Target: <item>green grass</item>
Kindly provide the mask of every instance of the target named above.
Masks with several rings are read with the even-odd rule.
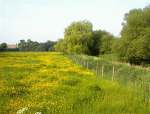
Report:
[[[118,62],[116,59],[113,60],[114,57],[115,58],[117,58],[113,55],[106,55],[98,57],[95,57],[83,55],[69,55],[69,56],[75,63],[87,68],[94,71],[98,76],[102,76],[102,68],[103,66],[103,70],[104,78],[107,79],[111,80],[112,79],[112,75],[114,75],[114,79],[122,84],[128,84],[129,82],[134,83],[134,82],[141,83],[145,82],[149,83],[150,81],[150,70],[148,67],[147,69],[143,67],[137,66],[130,66],[129,64],[123,63]],[[114,74],[113,71],[113,67],[114,69]],[[109,57],[109,56],[113,56],[113,57]]]
[[[17,110],[27,107],[28,109],[22,114],[33,114],[36,112],[42,112],[42,114],[150,114],[149,104],[146,103],[149,97],[141,87],[140,85],[136,86],[132,84],[125,86],[116,80],[112,81],[107,79],[102,79],[99,73],[99,78],[95,72],[80,65],[74,63],[67,57],[60,53],[45,53],[35,52],[21,53],[10,52],[6,53],[0,53],[0,114],[16,114]],[[91,68],[93,67],[89,65]]]
[[[119,61],[120,60],[118,56],[115,54],[103,54],[105,55],[100,55],[99,57],[104,60],[111,61]]]

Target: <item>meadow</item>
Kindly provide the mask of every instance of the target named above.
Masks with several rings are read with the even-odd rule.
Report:
[[[119,66],[115,66],[121,69],[118,74],[115,73],[117,79],[112,80],[108,77],[112,77],[112,65],[103,60],[99,60],[99,67],[96,66],[95,58],[92,57],[70,56],[60,53],[50,52],[52,53],[44,52],[6,52],[4,53],[0,53],[0,114],[16,114],[18,110],[25,108],[27,109],[21,114],[34,114],[37,112],[41,112],[41,114],[150,114],[149,91],[145,90],[145,84],[150,83],[149,82],[150,72],[142,69],[142,70],[128,66],[123,65]],[[95,70],[95,68],[101,68],[102,63],[109,66],[104,72],[103,77],[101,75],[101,70]],[[88,64],[84,61],[91,61]],[[131,69],[135,69],[133,73]],[[133,83],[141,81],[139,83]],[[144,84],[141,84],[142,81]],[[133,78],[136,77],[136,79]]]

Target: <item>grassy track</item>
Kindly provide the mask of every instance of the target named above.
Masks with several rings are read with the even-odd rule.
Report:
[[[149,114],[150,110],[149,106],[145,102],[145,97],[142,91],[138,91],[138,87],[133,89],[131,86],[123,86],[116,81],[112,81],[106,80],[99,78],[91,71],[79,65],[75,64],[69,59],[62,54],[58,53],[32,53],[34,52],[26,53],[16,53],[0,53],[0,114],[15,114],[18,110],[27,107],[23,114],[33,114],[36,112],[40,112],[43,114]]]

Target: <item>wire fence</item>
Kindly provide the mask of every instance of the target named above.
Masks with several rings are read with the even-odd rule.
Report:
[[[84,55],[69,55],[69,57],[73,62],[86,68],[93,71],[97,76],[98,77],[109,80],[114,81],[116,81],[123,85],[130,86],[131,86],[136,89],[138,93],[139,92],[143,93],[143,99],[145,103],[145,104],[150,105],[150,71],[140,67],[130,66],[127,64],[118,64],[112,61],[108,61],[97,57],[93,57]]]

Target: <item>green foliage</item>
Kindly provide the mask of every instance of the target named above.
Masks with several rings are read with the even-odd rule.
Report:
[[[70,53],[82,53],[87,54],[91,53],[89,51],[89,46],[93,45],[92,44],[92,24],[90,22],[86,21],[81,21],[77,22],[73,22],[69,27],[65,29],[65,34],[64,39],[65,39],[67,43],[66,42],[67,46],[67,52]]]
[[[5,43],[1,43],[0,46],[0,51],[6,51],[7,47],[7,44]]]
[[[77,21],[79,22],[74,22],[65,29],[65,32],[64,39],[59,40],[57,44],[55,45],[55,49],[56,51],[60,51],[68,53],[86,54],[95,55],[110,53],[112,52],[112,45],[114,37],[114,36],[109,33],[105,31],[100,30],[94,31],[92,29],[92,24],[90,22],[86,21]]]
[[[93,43],[91,47],[90,46],[90,51],[91,55],[99,55],[100,51],[101,39],[102,35],[102,31],[100,30],[96,30],[98,31],[93,31],[92,37],[93,41]]]
[[[40,43],[37,49],[35,50],[40,51],[53,51],[54,50],[54,46],[56,43],[52,41],[46,41],[48,42]]]
[[[116,38],[118,37],[114,38],[112,41],[111,52],[113,54],[117,54],[118,55],[120,43],[120,38]]]
[[[136,9],[132,10],[127,14],[125,16],[125,22],[123,24],[123,29],[121,33],[122,36],[121,41],[120,49],[119,53],[120,57],[121,57],[125,60],[131,63],[132,64],[141,64],[150,63],[150,28],[150,8],[148,7],[147,7],[143,9]]]
[[[65,29],[64,38],[64,40],[60,40],[56,46],[55,47],[57,51],[63,51],[67,53],[76,53],[80,54],[78,53],[89,54],[90,52],[89,47],[91,46],[93,41],[92,40],[92,24],[90,22],[86,21],[76,21],[78,22],[74,22]]]
[[[104,32],[104,33],[101,39],[100,52],[100,54],[111,54],[112,52],[113,39],[114,40],[115,40],[114,37],[114,36],[107,32]],[[114,41],[114,42],[115,42],[116,41]]]
[[[20,43],[18,45],[19,51],[50,51],[55,50],[53,48],[55,44],[55,42],[51,41],[46,41],[48,42],[41,43],[34,41],[33,41],[29,39],[27,41],[23,40],[20,40]]]
[[[54,47],[55,51],[62,52],[66,52],[67,48],[67,45],[65,40],[61,39],[59,39]]]
[[[90,46],[90,51],[91,53],[89,54],[94,55],[108,54],[112,53],[113,44],[114,44],[116,40],[115,40],[114,36],[109,33],[105,31],[99,30],[95,30],[97,31],[93,31],[92,37],[93,41],[93,43],[91,47]]]

